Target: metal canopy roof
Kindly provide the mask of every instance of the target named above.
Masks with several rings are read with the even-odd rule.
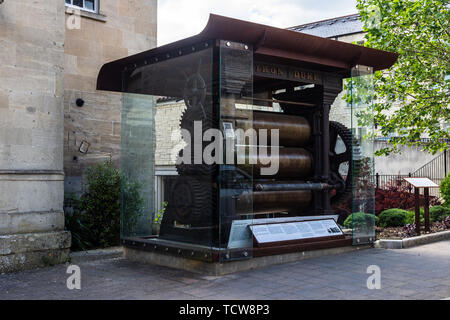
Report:
[[[339,37],[352,34],[359,33],[363,33],[363,23],[359,18],[359,14],[346,15],[348,16],[337,17],[305,24],[288,28],[290,30],[327,38]]]
[[[207,25],[203,31],[198,35],[115,61],[105,64],[101,69],[98,77],[97,90],[115,91],[120,92],[122,88],[122,72],[124,68],[132,66],[152,57],[175,50],[197,44],[204,41],[219,39],[253,45],[255,56],[263,56],[272,59],[288,60],[292,63],[320,70],[334,72],[349,75],[351,68],[357,65],[363,65],[373,67],[374,71],[390,68],[397,60],[398,54],[359,46],[284,29],[277,28],[235,19],[211,14]]]

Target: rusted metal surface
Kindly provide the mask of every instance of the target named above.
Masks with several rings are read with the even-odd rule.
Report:
[[[262,191],[244,194],[239,199],[238,203],[246,203],[249,197],[253,202],[253,207],[249,209],[252,211],[248,212],[249,207],[245,206],[237,209],[238,214],[244,215],[255,214],[253,215],[277,212],[289,212],[296,211],[309,205],[312,197],[311,191],[303,190],[297,190],[293,191]]]
[[[259,182],[255,183],[254,190],[257,191],[281,191],[302,190],[328,190],[333,188],[334,186],[324,183],[303,182],[301,181],[270,181],[268,182]]]
[[[202,42],[218,39],[243,43],[254,46],[254,54],[264,60],[281,59],[291,64],[323,71],[336,72],[349,76],[351,68],[358,64],[372,67],[374,71],[388,68],[394,64],[397,59],[398,55],[394,53],[378,50],[318,37],[297,32],[215,15],[211,15],[206,28],[198,35],[128,57],[105,64],[98,75],[97,89],[102,90],[122,92],[122,72],[127,68],[132,68],[160,55],[177,56],[181,49],[200,46]]]
[[[307,150],[300,148],[280,148],[278,160],[279,164],[279,169],[276,175],[270,178],[305,178],[311,175],[313,159],[311,154]],[[238,154],[238,163],[253,163],[253,178],[264,178],[261,169],[270,167],[267,164],[273,163],[274,155],[270,155],[270,148],[264,147],[260,147],[259,152],[245,155]],[[263,148],[265,152],[260,152]]]
[[[253,114],[253,119],[245,120],[236,120],[236,126],[245,130],[253,128],[257,132],[261,132],[258,130],[267,130],[268,138],[267,143],[271,144],[271,129],[279,129],[279,145],[286,147],[299,147],[303,146],[309,142],[311,135],[311,127],[308,121],[304,117],[288,116],[282,114],[263,112],[255,112]]]

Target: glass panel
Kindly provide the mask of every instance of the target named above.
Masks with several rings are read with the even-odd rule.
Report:
[[[85,0],[85,9],[86,9],[94,11],[95,9],[95,1],[93,0]]]
[[[242,44],[220,41],[220,128],[224,137],[223,144],[224,155],[223,163],[220,167],[220,202],[219,206],[220,218],[220,247],[222,252],[220,256],[222,261],[228,261],[236,259],[243,259],[252,257],[253,240],[248,226],[253,224],[253,166],[249,160],[250,151],[257,152],[257,146],[258,142],[256,134],[253,130],[253,50],[248,46]]]
[[[136,235],[143,237],[152,237],[152,241],[169,244],[182,255],[188,250],[196,256],[203,251],[202,258],[211,258],[211,246],[218,242],[218,223],[217,205],[218,201],[217,166],[204,156],[204,150],[210,150],[212,142],[207,140],[209,129],[217,127],[217,111],[213,104],[214,91],[212,78],[213,68],[213,52],[211,43],[203,43],[195,46],[152,57],[142,62],[142,66],[132,66],[130,70],[124,72],[124,91],[129,92],[124,98],[122,131],[123,135],[123,165],[124,174],[131,175],[143,183],[146,203],[144,215],[139,221]],[[123,216],[126,222],[130,215],[124,207]],[[155,180],[155,166],[159,172]],[[131,233],[123,233],[122,237],[128,237]]]
[[[83,8],[83,0],[73,0],[73,5],[78,6],[82,8]]]
[[[373,106],[373,71],[371,67],[361,66],[359,65],[352,69],[351,87],[351,107],[352,139],[352,185],[353,183],[352,198],[353,242],[355,245],[360,244],[371,243],[375,241],[375,190],[374,167],[374,135]]]
[[[122,154],[121,161],[122,183],[121,187],[122,191],[121,204],[121,238],[144,236],[152,235],[153,206],[154,200],[154,175],[155,125],[154,120],[155,116],[156,100],[153,96],[126,93],[123,95],[122,112]]]

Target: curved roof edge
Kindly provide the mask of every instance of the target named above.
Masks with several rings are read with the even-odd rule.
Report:
[[[207,26],[200,34],[131,56],[107,63],[101,67],[97,81],[97,90],[115,91],[120,92],[122,88],[121,74],[125,67],[135,64],[152,56],[196,44],[203,41],[218,39],[254,45],[256,54],[297,61],[330,69],[345,73],[349,73],[352,67],[358,64],[373,67],[374,71],[390,68],[396,61],[399,54],[346,43],[293,31],[211,14]]]

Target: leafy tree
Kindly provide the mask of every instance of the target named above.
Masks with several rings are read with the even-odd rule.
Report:
[[[450,95],[450,5],[448,0],[358,0],[357,7],[360,13],[366,35],[366,46],[399,53],[398,62],[387,72],[377,72],[374,77],[375,100],[374,109],[374,118],[361,116],[360,121],[363,126],[365,122],[374,120],[380,133],[385,137],[394,136],[390,139],[391,147],[378,150],[377,155],[387,155],[392,152],[399,152],[399,145],[417,146],[433,154],[448,148],[445,140],[450,138],[450,130],[441,124],[450,123],[449,99]],[[430,139],[421,140],[425,133]]]

